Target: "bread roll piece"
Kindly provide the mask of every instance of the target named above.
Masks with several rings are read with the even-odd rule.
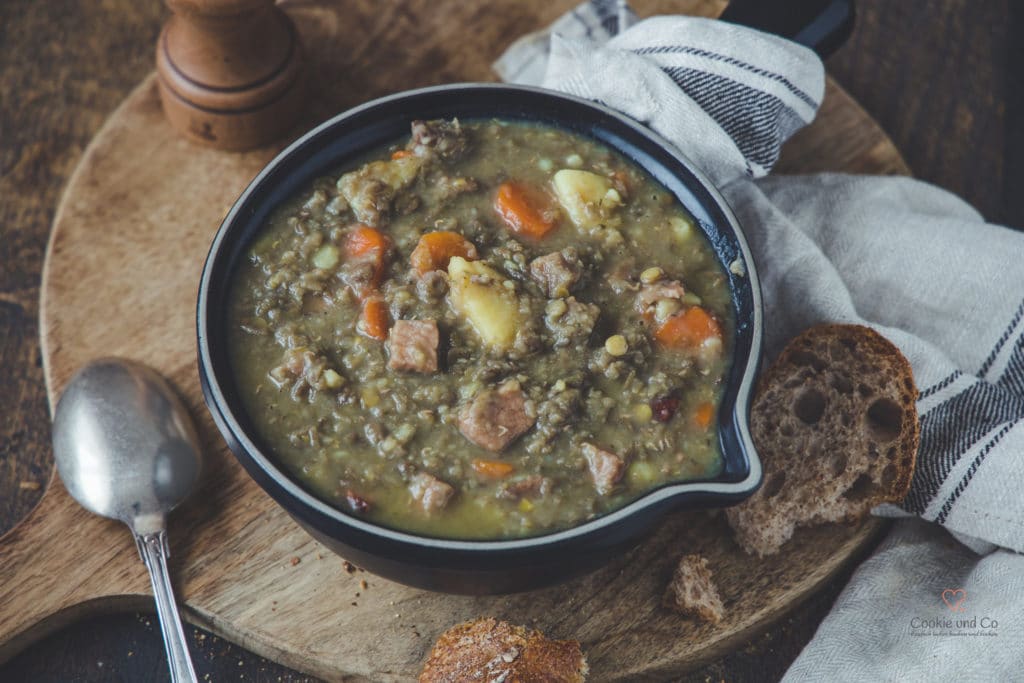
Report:
[[[708,566],[708,560],[697,553],[681,557],[677,565],[672,580],[668,586],[664,598],[664,604],[671,609],[705,622],[716,624],[720,622],[724,613],[724,607]]]
[[[588,665],[577,641],[564,640],[560,641],[550,640],[539,632],[491,618],[484,618],[460,624],[443,633],[436,642],[419,677],[420,683],[453,683],[467,681],[477,681],[493,683],[583,683],[588,672]]]
[[[909,489],[919,442],[919,430],[916,406],[917,390],[910,365],[896,346],[870,328],[857,325],[821,325],[810,328],[792,340],[760,381],[751,411],[751,434],[764,468],[764,484],[750,499],[726,512],[738,542],[747,552],[763,556],[777,552],[799,526],[860,519],[879,503],[901,501]]]

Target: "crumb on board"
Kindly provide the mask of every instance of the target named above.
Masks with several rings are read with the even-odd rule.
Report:
[[[26,480],[19,483],[19,490],[34,491],[41,489],[41,484],[39,482]]]
[[[350,574],[354,573],[356,571],[356,567],[347,560],[342,560],[342,567],[344,571]]]
[[[295,566],[299,564],[301,561],[300,557],[294,556],[290,559],[290,562],[291,566]]]
[[[368,583],[365,579],[361,579],[359,585],[362,590],[366,590],[368,587]]]
[[[684,615],[706,623],[718,624],[724,616],[724,607],[708,565],[707,559],[698,554],[690,554],[679,559],[671,581],[667,587],[663,602],[665,606]]]

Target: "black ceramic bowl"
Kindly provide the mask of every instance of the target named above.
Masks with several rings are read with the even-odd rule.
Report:
[[[427,88],[379,99],[342,114],[312,130],[281,153],[252,181],[223,222],[209,252],[199,291],[197,317],[199,365],[206,402],[229,447],[253,478],[316,539],[347,559],[379,575],[414,586],[456,593],[499,593],[519,591],[554,583],[602,564],[641,539],[669,509],[729,505],[748,497],[761,483],[761,467],[750,440],[747,424],[751,391],[761,349],[761,302],[757,274],[739,225],[715,188],[678,150],[643,126],[609,109],[590,102],[544,90],[503,85],[468,84]],[[386,528],[347,514],[317,498],[277,465],[251,425],[236,389],[226,335],[228,293],[234,269],[272,209],[311,182],[375,147],[407,135],[411,120],[443,117],[512,119],[540,122],[592,137],[621,153],[648,172],[676,196],[698,222],[728,274],[737,326],[732,346],[734,356],[719,414],[718,431],[725,467],[715,480],[663,485],[618,510],[569,529],[519,540],[461,541],[426,537]],[[745,274],[737,275],[728,268],[737,258],[745,265]]]

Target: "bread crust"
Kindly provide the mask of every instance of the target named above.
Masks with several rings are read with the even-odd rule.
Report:
[[[895,345],[870,328],[859,325],[822,324],[808,329],[789,342],[774,364],[761,377],[751,410],[751,434],[764,468],[764,484],[750,499],[726,512],[739,544],[748,552],[763,556],[777,552],[798,526],[859,520],[878,504],[902,500],[910,488],[920,436],[916,404],[918,394],[910,364]]]
[[[440,636],[432,649],[419,678],[420,683],[453,683],[465,681],[478,681],[489,683],[583,683],[589,668],[577,640],[550,640],[540,632],[491,618],[484,618],[463,623],[449,629]]]

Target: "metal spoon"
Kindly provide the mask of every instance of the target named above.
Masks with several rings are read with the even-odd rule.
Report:
[[[70,380],[56,408],[53,427],[54,452],[58,471],[70,495],[91,512],[126,523],[132,531],[140,554],[149,571],[173,681],[197,681],[174,598],[166,562],[169,552],[165,528],[165,515],[187,497],[198,481],[202,460],[197,434],[186,408],[161,375],[139,363],[117,359],[101,359],[86,365]]]

